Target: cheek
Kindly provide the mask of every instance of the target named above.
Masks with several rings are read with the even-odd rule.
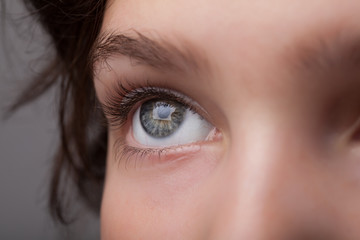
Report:
[[[151,168],[127,169],[110,157],[108,161],[107,174],[101,212],[101,227],[102,239],[197,239],[204,235],[211,208],[215,200],[213,196],[216,191],[212,180],[217,170],[219,155],[213,148],[200,151],[190,157],[185,157],[165,166],[155,166]],[[145,158],[139,161],[146,161]]]

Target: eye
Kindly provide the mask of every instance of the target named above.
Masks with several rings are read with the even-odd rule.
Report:
[[[136,111],[133,118],[133,137],[138,143],[149,147],[166,147],[187,144],[200,141],[204,141],[214,127],[200,115],[183,104],[179,102],[175,101],[160,99],[154,99],[144,102]]]

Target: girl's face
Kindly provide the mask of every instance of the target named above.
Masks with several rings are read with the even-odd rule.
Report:
[[[108,3],[99,41],[93,54],[95,65],[95,88],[109,122],[109,140],[106,178],[101,213],[101,225],[102,239],[215,239],[286,240],[299,239],[360,239],[360,0],[337,1],[333,0],[260,0],[256,1],[242,0],[153,0],[115,0]]]

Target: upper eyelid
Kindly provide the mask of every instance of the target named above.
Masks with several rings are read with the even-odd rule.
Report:
[[[136,86],[129,84],[129,88],[124,86],[124,85],[120,83],[112,89],[112,91],[107,93],[105,101],[101,104],[104,113],[107,118],[110,126],[116,127],[120,127],[124,125],[127,120],[129,115],[136,105],[144,102],[148,100],[156,98],[175,101],[180,102],[188,108],[206,119],[210,122],[212,122],[207,112],[195,101],[189,97],[179,91],[173,90],[169,88],[159,87],[149,84],[146,86]]]

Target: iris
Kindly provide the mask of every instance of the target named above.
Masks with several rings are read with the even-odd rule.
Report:
[[[162,100],[150,100],[142,104],[140,111],[140,121],[142,126],[146,133],[153,137],[158,138],[163,138],[169,136],[175,132],[180,126],[184,119],[186,111],[186,107],[182,104],[174,101]]]

